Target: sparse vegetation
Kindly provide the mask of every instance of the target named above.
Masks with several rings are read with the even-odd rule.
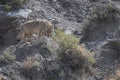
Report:
[[[14,61],[16,59],[15,55],[12,55],[6,52],[3,53],[4,58],[8,59],[10,61]]]
[[[69,35],[64,33],[61,29],[57,29],[56,31],[55,29],[55,35],[53,37],[60,45],[60,49],[61,47],[63,52],[67,53],[67,52],[72,50],[73,54],[74,52],[77,53],[75,52],[80,53],[78,54],[84,57],[89,61],[87,62],[94,63],[95,63],[94,53],[92,52],[91,52],[81,45],[79,45],[79,38],[77,38],[73,35]]]
[[[4,0],[0,1],[0,2],[4,4],[4,9],[7,11],[17,9],[21,7],[27,0]]]
[[[92,13],[91,11],[91,15],[88,16],[82,23],[82,28],[86,28],[86,27],[90,26],[91,23],[95,21],[100,20],[113,19],[114,16],[116,18],[120,16],[119,12],[119,8],[118,10],[113,3],[109,3],[105,4],[97,3],[94,7]],[[95,24],[92,26],[95,27]],[[114,14],[114,15],[113,16],[113,14]]]
[[[120,11],[116,8],[115,4],[111,3],[103,4],[99,3],[95,5],[91,15],[88,19],[93,20],[94,19],[98,19],[96,18],[101,19],[105,19],[107,17],[115,17],[119,14],[115,14],[119,12]],[[116,15],[111,15],[114,14]]]
[[[16,56],[11,54],[7,52],[4,52],[4,53],[0,55],[0,63],[6,63],[10,62],[15,61],[16,57]]]
[[[117,24],[120,18],[119,16],[120,16],[119,12],[120,14],[120,12],[119,8],[113,3],[107,3],[105,4],[101,3],[97,3],[93,8],[93,10],[92,10],[90,15],[85,19],[83,21],[81,25],[82,29],[81,28],[82,36],[80,41],[83,42],[88,41],[92,40],[90,41],[94,40],[94,36],[97,38],[95,39],[102,37],[102,35],[106,35],[107,33],[107,31],[105,31],[108,27],[110,25],[107,23],[113,23]],[[100,35],[99,31],[102,33]],[[104,25],[108,25],[108,26],[104,26]],[[116,23],[114,22],[115,20],[116,22]],[[104,29],[101,28],[105,27],[104,28]],[[98,35],[95,34],[97,33]],[[98,29],[102,29],[100,30]],[[117,28],[117,25],[116,26]],[[93,36],[90,36],[91,35]]]

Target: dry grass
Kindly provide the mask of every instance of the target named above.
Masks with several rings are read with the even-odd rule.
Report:
[[[89,61],[87,62],[94,63],[96,62],[94,61],[96,61],[94,57],[95,53],[93,52],[91,52],[84,47],[85,46],[79,45],[78,45],[76,49],[78,53],[84,57]]]
[[[39,66],[39,62],[32,57],[28,57],[22,62],[22,66],[24,70],[29,70],[33,68],[34,67]]]

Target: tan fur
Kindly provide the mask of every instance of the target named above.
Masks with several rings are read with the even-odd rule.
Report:
[[[39,37],[43,36],[47,36],[50,37],[52,32],[53,32],[53,27],[51,22],[47,20],[40,20],[42,21],[38,20],[31,20],[33,21],[29,21],[23,24],[22,27],[22,28],[17,37],[17,39],[21,41],[21,42],[32,41],[31,39],[33,34],[35,34],[39,35]]]

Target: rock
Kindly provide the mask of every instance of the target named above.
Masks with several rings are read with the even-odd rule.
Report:
[[[16,42],[16,38],[17,32],[16,28],[18,26],[14,24],[17,24],[17,20],[16,22],[17,18],[16,17],[12,17],[8,16],[5,12],[1,12],[3,13],[0,13],[0,40],[1,38],[0,43],[0,49],[5,47],[6,46],[13,44],[17,43]]]
[[[12,10],[12,12],[8,12],[7,15],[14,17],[20,17],[27,18],[28,16],[32,11],[31,9],[20,9],[18,10],[13,12]]]
[[[21,75],[19,70],[17,70],[21,67],[15,63],[11,64],[13,65],[9,65],[5,67],[2,67],[0,72],[3,76],[4,80],[16,79],[15,80],[17,79],[18,80],[29,80],[27,79],[23,76]],[[10,75],[10,76],[9,77],[9,75]]]
[[[95,54],[101,59],[98,59],[98,63],[96,64],[102,64],[106,65],[109,69],[110,67],[107,66],[116,66],[113,64],[116,64],[117,61],[117,65],[118,65],[120,61],[119,56],[120,58],[120,53],[119,55],[120,51],[120,47],[119,49],[120,44],[120,40],[119,39],[117,40],[110,40],[105,43],[106,44],[101,45],[101,48],[100,46],[97,52],[96,53],[98,54]],[[104,64],[103,62],[104,60]],[[98,56],[98,55],[99,55],[100,56]],[[104,67],[104,66],[103,65],[103,67]]]
[[[68,29],[64,31],[66,35],[67,34],[72,35],[73,33],[73,31]]]
[[[47,48],[51,53],[52,54],[51,57],[46,58],[51,61],[52,60],[56,59],[57,58],[59,54],[58,54],[60,50],[59,44],[51,38],[49,37],[50,38],[46,37],[42,37],[34,43],[33,42],[34,45],[37,44],[35,45],[42,44],[43,49],[44,48]]]

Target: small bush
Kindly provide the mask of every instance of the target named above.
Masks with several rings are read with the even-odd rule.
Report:
[[[16,57],[15,55],[12,55],[6,52],[5,52],[1,55],[0,56],[0,63],[6,63],[10,62],[15,61]]]
[[[14,61],[16,58],[16,56],[14,55],[12,55],[6,52],[3,53],[4,58],[5,58],[10,61]]]
[[[53,39],[57,41],[58,42],[62,52],[65,53],[69,53],[67,52],[73,51],[71,52],[75,54],[77,53],[80,55],[78,56],[82,56],[85,57],[88,62],[91,63],[95,63],[94,53],[92,52],[91,52],[81,45],[79,45],[79,38],[77,38],[73,35],[64,34],[64,32],[60,29],[56,29],[55,32],[55,36],[54,34]]]
[[[53,39],[57,41],[59,43],[62,50],[65,51],[69,49],[73,49],[76,48],[79,42],[79,38],[76,38],[76,37],[72,35],[66,34],[60,29],[56,29],[55,32],[55,36],[54,34]]]

